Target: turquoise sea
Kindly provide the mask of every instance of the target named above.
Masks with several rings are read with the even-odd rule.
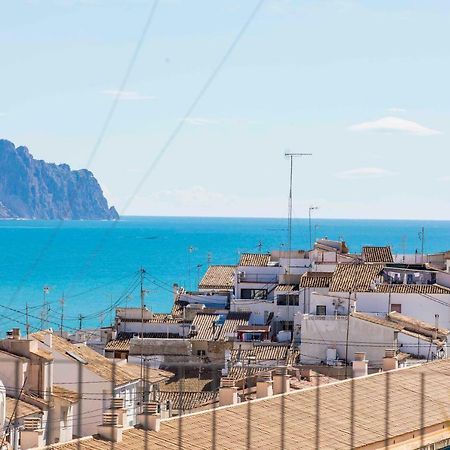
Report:
[[[145,302],[156,311],[169,311],[172,303],[172,284],[175,282],[193,289],[209,264],[235,263],[240,252],[249,251],[258,252],[260,243],[263,251],[283,248],[287,235],[287,221],[283,219],[146,217],[126,217],[117,222],[87,221],[0,221],[0,329],[2,333],[14,326],[25,327],[27,303],[31,328],[40,326],[40,320],[44,286],[48,286],[48,326],[59,328],[61,314],[60,298],[64,295],[64,326],[68,329],[77,329],[81,313],[83,327],[109,324],[113,316],[111,306],[122,305],[139,306],[138,271],[142,266],[146,271],[145,288],[149,291]],[[395,252],[413,252],[421,246],[418,232],[425,226],[425,252],[436,252],[450,248],[450,221],[424,221],[348,220],[314,219],[312,230],[313,237],[344,238],[352,251],[359,251],[362,245],[391,245]],[[309,247],[309,233],[308,220],[298,218],[293,224],[293,248],[305,248]]]

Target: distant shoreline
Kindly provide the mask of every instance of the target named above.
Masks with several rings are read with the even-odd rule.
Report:
[[[36,221],[55,222],[115,222],[124,220],[135,219],[145,220],[146,219],[170,219],[217,220],[272,220],[288,220],[284,217],[261,217],[239,216],[173,216],[169,215],[165,216],[159,215],[124,215],[116,219],[52,219],[30,218],[0,218],[0,221],[28,221],[32,222]],[[348,221],[371,222],[418,222],[422,223],[433,222],[450,223],[450,219],[437,219],[433,218],[421,219],[385,218],[329,218],[315,217],[313,222],[322,221]],[[308,221],[308,217],[298,217],[293,219],[293,221]]]

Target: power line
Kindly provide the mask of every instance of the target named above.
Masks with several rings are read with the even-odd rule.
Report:
[[[145,24],[131,58],[128,64],[116,95],[112,103],[98,137],[91,151],[87,161],[86,168],[89,168],[103,140],[117,107],[121,93],[125,88],[138,57],[146,36],[154,18],[155,13],[159,0],[154,0]],[[20,281],[18,286],[8,302],[8,306],[17,298],[23,286],[40,263],[48,251],[65,222],[64,220],[60,220],[47,241],[42,248],[30,267]]]
[[[127,200],[121,212],[122,216],[126,212],[136,196],[140,191],[149,177],[153,172],[164,155],[185,125],[185,123],[216,78],[251,24],[257,13],[265,0],[258,0],[255,6],[226,51],[188,107],[185,113],[169,135],[163,146],[159,150],[150,165],[147,169],[130,196]],[[88,267],[101,251],[106,240],[107,234],[105,234],[102,239],[92,253],[92,256],[86,264]],[[119,221],[114,221],[108,231],[110,233],[117,225]]]
[[[92,151],[87,161],[86,168],[89,168],[97,153],[103,141],[105,135],[108,129],[116,109],[121,96],[127,84],[144,42],[149,29],[152,23],[159,0],[154,0],[148,16],[131,58],[126,69],[123,77],[107,115],[99,135]]]

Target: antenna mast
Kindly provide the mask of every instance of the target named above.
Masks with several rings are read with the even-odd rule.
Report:
[[[421,231],[419,233],[419,238],[421,242],[421,261],[422,265],[425,261],[424,260],[424,252],[425,234],[425,229],[422,225]]]
[[[288,274],[290,274],[291,267],[291,261],[292,239],[292,218],[293,196],[293,162],[294,158],[299,157],[308,156],[312,156],[312,153],[301,153],[285,152],[285,156],[290,159],[290,186],[289,191],[288,214],[288,270]]]
[[[30,329],[29,320],[29,313],[28,302],[26,302],[26,335],[28,340],[29,338],[29,327]]]
[[[45,329],[47,328],[48,320],[48,315],[50,307],[47,301],[47,296],[50,290],[49,286],[44,286],[43,289],[43,301],[41,315],[41,330]]]
[[[141,310],[141,321],[140,346],[141,354],[140,367],[141,371],[142,393],[142,401],[144,401],[145,395],[145,390],[144,369],[144,361],[143,350],[144,340],[143,342],[144,336],[144,317],[145,299],[145,295],[149,292],[144,289],[144,280],[146,272],[142,266],[140,272],[140,288]]]
[[[61,308],[61,313],[60,330],[60,335],[62,338],[63,334],[63,330],[64,312],[64,302],[65,304],[64,292],[60,300]]]

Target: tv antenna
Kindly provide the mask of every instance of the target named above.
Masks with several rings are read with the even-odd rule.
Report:
[[[284,156],[290,158],[290,180],[289,189],[288,212],[288,270],[288,274],[290,274],[292,243],[292,219],[293,197],[293,164],[294,158],[308,156],[312,156],[312,153],[297,153],[286,151]]]

